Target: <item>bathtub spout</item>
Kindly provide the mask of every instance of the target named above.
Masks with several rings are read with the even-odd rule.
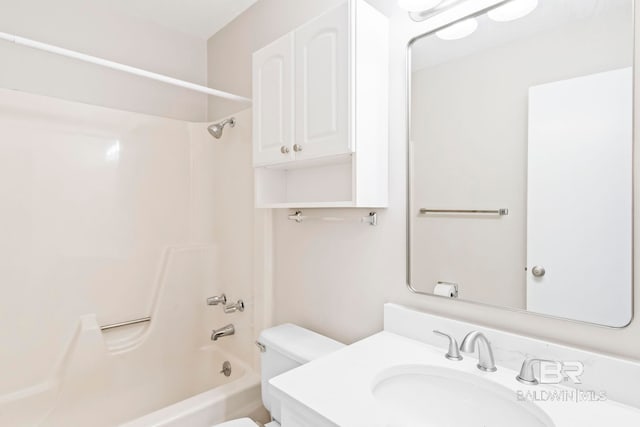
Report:
[[[233,335],[235,334],[235,329],[233,324],[229,324],[219,329],[215,329],[212,331],[211,340],[216,341],[221,337]]]

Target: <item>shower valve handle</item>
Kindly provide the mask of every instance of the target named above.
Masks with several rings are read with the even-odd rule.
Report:
[[[243,312],[245,308],[244,302],[241,299],[234,303],[224,306],[224,313],[228,313],[227,314],[236,312],[237,311]]]
[[[227,303],[227,299],[225,294],[224,293],[220,295],[208,298],[207,299],[207,305],[217,305],[221,304],[224,305]]]

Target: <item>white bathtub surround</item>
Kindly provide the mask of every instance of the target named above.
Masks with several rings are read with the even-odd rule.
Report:
[[[211,279],[210,268],[202,269],[213,257],[212,247],[197,247],[168,250],[161,272],[158,288],[149,323],[101,332],[95,315],[82,316],[74,338],[69,343],[51,376],[36,386],[3,396],[0,402],[0,424],[15,425],[81,425],[112,426],[186,399],[188,400],[137,421],[134,426],[169,425],[172,420],[179,424],[191,419],[189,426],[207,426],[214,422],[222,422],[230,416],[243,416],[261,410],[259,376],[246,364],[232,354],[221,350],[222,346],[208,343],[209,332],[203,310],[198,310],[203,282]],[[219,373],[225,360],[231,361],[232,373],[228,378]],[[242,336],[233,336],[228,341],[242,341]],[[33,411],[40,405],[43,411]],[[100,414],[99,420],[94,419],[96,414]],[[84,403],[78,406],[78,398]],[[250,340],[250,334],[243,339]]]
[[[587,402],[544,401],[535,403],[550,419],[542,417],[539,425],[553,425],[560,427],[616,425],[621,426],[636,426],[640,424],[640,409],[614,401],[623,394],[621,379],[628,383],[629,377],[640,373],[639,365],[540,341],[427,314],[388,303],[385,307],[385,330],[337,352],[273,379],[271,384],[283,400],[283,427],[302,425],[354,427],[366,425],[370,427],[394,425],[403,422],[407,425],[417,425],[396,407],[386,407],[384,401],[377,400],[372,391],[381,380],[390,376],[389,369],[420,369],[426,365],[439,368],[452,369],[460,373],[470,375],[482,384],[482,379],[490,382],[489,388],[499,386],[512,393],[513,404],[518,405],[518,393],[539,392],[544,391],[572,396],[572,388],[562,385],[525,386],[515,379],[525,355],[563,360],[579,360],[586,364],[581,389],[607,393],[608,400]],[[477,354],[465,354],[464,360],[457,362],[444,358],[446,341],[432,333],[433,328],[452,334],[460,340],[468,331],[481,330],[492,342],[498,367],[497,372],[485,373],[477,369]],[[465,410],[464,404],[453,399],[443,402],[431,400],[421,403],[448,406],[452,412]],[[599,382],[592,376],[594,371],[600,373],[618,371],[609,383]],[[518,425],[518,418],[511,421],[505,418],[506,425]],[[410,412],[419,412],[423,409],[412,407]],[[627,396],[627,403],[637,397]]]
[[[205,425],[224,421],[227,416],[245,416],[260,407],[259,382],[253,366],[256,321],[252,270],[237,268],[253,241],[253,230],[243,222],[228,221],[231,206],[243,208],[242,196],[231,194],[226,185],[232,179],[237,191],[247,195],[246,211],[252,211],[251,180],[235,179],[246,172],[232,160],[250,149],[250,111],[237,113],[238,126],[226,130],[222,140],[214,140],[206,131],[207,123],[192,123],[126,112],[0,89],[0,193],[4,199],[0,217],[0,272],[6,285],[0,288],[0,336],[7,351],[0,352],[0,365],[15,368],[2,371],[0,385],[0,425],[74,425],[113,426],[204,392],[220,389],[181,407],[180,412],[187,414],[203,411],[210,415]],[[225,292],[232,300],[243,299],[247,307],[243,313],[226,314],[219,308],[206,306],[206,297]],[[210,342],[211,329],[234,322],[237,335]],[[147,317],[152,321],[101,332],[99,326]],[[225,360],[232,362],[231,377],[219,374]]]

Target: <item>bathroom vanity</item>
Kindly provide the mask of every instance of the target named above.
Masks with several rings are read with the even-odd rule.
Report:
[[[626,383],[640,381],[640,365],[622,360],[579,350],[412,310],[388,303],[385,307],[385,326],[383,331],[336,352],[272,379],[270,385],[283,402],[282,413],[282,427],[300,426],[381,427],[455,426],[582,427],[611,425],[632,427],[640,425],[640,397],[629,395]],[[577,378],[581,383],[573,383],[570,378],[558,384],[525,385],[515,380],[522,362],[529,357],[581,364],[585,369]],[[444,331],[459,339],[472,330],[480,331],[490,340],[497,366],[496,372],[483,372],[477,368],[478,355],[464,353],[461,362],[446,359],[447,341],[432,330]]]

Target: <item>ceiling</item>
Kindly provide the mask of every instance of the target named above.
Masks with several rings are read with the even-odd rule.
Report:
[[[191,35],[204,40],[208,39],[236,17],[256,2],[258,0],[109,0],[108,5],[123,14],[148,20],[159,25]]]

